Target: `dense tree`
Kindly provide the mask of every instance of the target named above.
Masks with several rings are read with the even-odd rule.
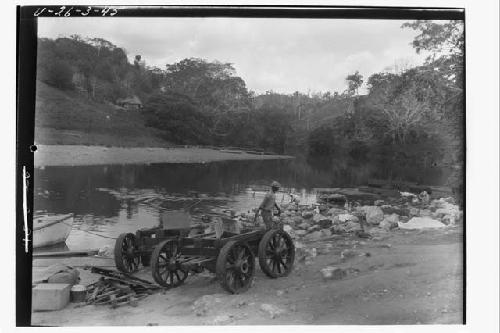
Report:
[[[166,140],[176,143],[183,144],[205,144],[210,143],[205,126],[206,118],[204,114],[198,110],[197,106],[188,96],[175,93],[167,94],[156,94],[150,97],[149,100],[145,103],[143,112],[146,118],[146,125],[157,128],[162,130],[163,136]]]
[[[348,85],[348,94],[352,96],[353,95],[358,95],[359,89],[361,86],[363,82],[363,78],[359,71],[354,72],[356,73],[351,74],[346,77],[346,81]]]

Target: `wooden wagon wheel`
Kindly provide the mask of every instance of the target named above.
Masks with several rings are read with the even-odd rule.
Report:
[[[222,286],[226,290],[234,294],[237,294],[245,291],[250,287],[255,268],[255,258],[249,246],[243,243],[234,241],[230,241],[224,245],[217,258],[216,267],[216,275]]]
[[[125,273],[132,273],[137,271],[139,267],[140,258],[137,254],[138,247],[136,238],[134,234],[130,233],[122,233],[118,238],[115,243],[114,252],[114,258],[116,267],[121,271]]]
[[[188,275],[188,271],[182,270],[178,259],[180,254],[178,243],[176,240],[165,240],[156,246],[151,257],[152,274],[155,281],[162,286],[169,288],[176,287],[183,283]]]
[[[268,276],[272,278],[282,277],[287,275],[292,271],[295,255],[295,247],[292,239],[284,230],[270,230],[264,235],[259,244],[258,256],[259,258],[259,264],[263,272]]]

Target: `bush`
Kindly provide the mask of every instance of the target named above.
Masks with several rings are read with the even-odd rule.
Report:
[[[146,126],[158,128],[162,131],[164,139],[180,144],[204,144],[210,141],[207,131],[205,127],[206,117],[200,112],[195,104],[187,96],[175,93],[170,93],[166,94],[156,94],[149,98],[144,107],[144,114],[146,118]]]

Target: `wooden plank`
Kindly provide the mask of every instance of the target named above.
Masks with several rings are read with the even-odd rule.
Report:
[[[90,250],[70,251],[46,252],[34,252],[33,254],[33,258],[50,258],[71,257],[79,257],[92,256],[98,254],[99,250],[97,249],[88,249]]]

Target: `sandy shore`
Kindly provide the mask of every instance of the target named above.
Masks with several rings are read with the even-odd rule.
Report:
[[[354,236],[346,235],[307,244],[317,249],[317,256],[310,262],[296,261],[294,270],[289,276],[271,280],[256,266],[254,285],[247,291],[238,295],[231,295],[222,289],[214,274],[206,272],[190,276],[182,286],[152,295],[139,302],[139,306],[133,307],[128,305],[113,309],[108,306],[91,305],[78,307],[73,302],[61,311],[32,312],[32,324],[41,326],[176,325],[261,325],[346,324],[350,325],[441,324],[460,324],[462,320],[462,235],[460,227],[423,231],[394,231],[376,239],[360,239]],[[114,264],[112,259],[96,259],[88,258],[35,259],[33,263],[34,278],[46,267],[56,262],[66,263],[78,268],[84,285],[94,282],[99,276],[82,269],[85,264],[97,265],[112,269]],[[319,270],[331,265],[347,268],[352,273],[340,280],[323,280]],[[370,254],[341,260],[341,252],[346,249]],[[151,267],[143,267],[135,276],[152,281]],[[206,312],[195,314],[195,302],[200,300],[206,298]],[[280,313],[274,316],[262,309],[264,304],[281,309]]]
[[[244,153],[228,152],[205,148],[149,148],[137,147],[129,148],[94,146],[70,145],[38,145],[35,154],[34,166],[62,166],[85,165],[124,164],[173,163],[202,163],[229,160],[253,160],[276,159],[288,159],[294,157],[283,155],[260,155]]]

